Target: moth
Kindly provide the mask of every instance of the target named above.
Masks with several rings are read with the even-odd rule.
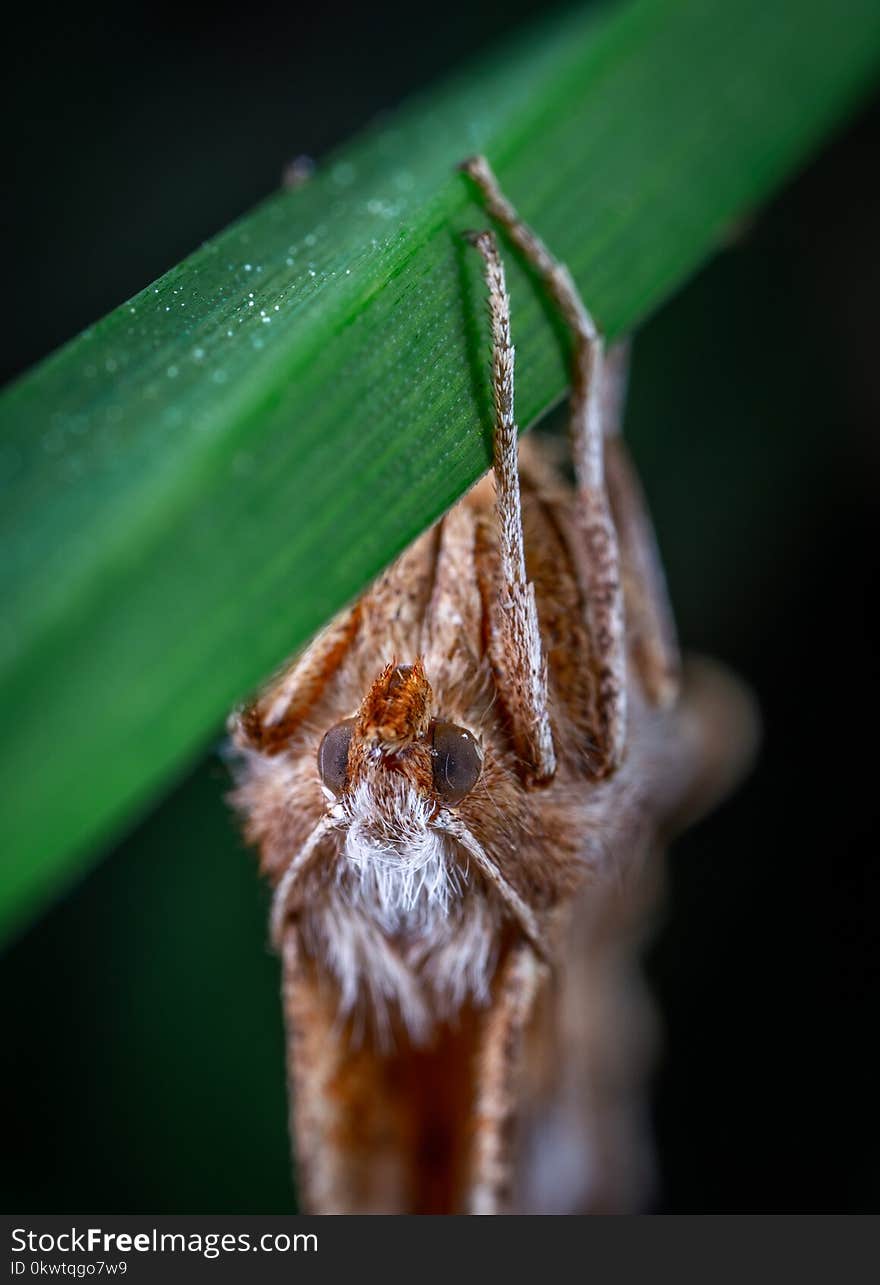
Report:
[[[709,661],[681,663],[652,528],[619,432],[626,354],[604,345],[570,275],[508,203],[484,157],[462,165],[492,220],[533,270],[572,335],[570,445],[574,487],[536,440],[517,441],[510,314],[503,263],[492,230],[468,235],[483,262],[491,319],[495,486],[485,477],[230,721],[237,762],[236,806],[273,890],[270,936],[282,959],[291,1130],[302,1207],[319,1213],[459,1213],[619,1211],[639,1207],[649,1169],[643,1095],[653,1027],[635,955],[657,889],[660,852],[672,834],[717,801],[739,779],[754,741],[754,716],[745,688]]]

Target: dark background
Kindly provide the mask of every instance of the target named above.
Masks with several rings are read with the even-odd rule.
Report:
[[[627,430],[653,507],[684,643],[726,659],[755,686],[766,723],[762,756],[747,786],[671,851],[667,907],[645,961],[666,1034],[654,1091],[661,1211],[875,1210],[880,1194],[876,1109],[877,921],[876,801],[877,675],[873,606],[877,576],[878,380],[877,109],[852,124],[737,240],[643,328],[636,345]],[[225,770],[212,752],[126,841],[3,957],[0,963],[0,1083],[6,1124],[0,1203],[10,1211],[285,1212],[290,1206],[277,968],[265,945],[265,895],[224,806]],[[543,6],[522,0],[473,6],[454,1],[439,8],[259,5],[198,11],[157,4],[24,17],[2,93],[14,197],[6,235],[4,373],[9,378],[134,292],[274,188],[283,162],[301,151],[316,157]]]

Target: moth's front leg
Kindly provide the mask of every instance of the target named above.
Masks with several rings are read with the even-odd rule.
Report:
[[[570,434],[578,494],[578,519],[584,552],[585,610],[595,674],[595,704],[591,739],[595,747],[593,775],[600,778],[613,772],[623,756],[626,733],[626,653],[623,600],[617,538],[605,481],[602,411],[604,344],[568,270],[552,256],[538,236],[520,218],[513,206],[504,196],[486,159],[478,155],[461,166],[478,186],[491,216],[502,226],[519,251],[537,271],[547,291],[569,328],[573,339],[572,385],[570,403]]]
[[[510,309],[503,264],[492,232],[469,233],[469,238],[484,260],[492,330],[492,378],[495,415],[493,454],[500,561],[496,600],[489,604],[494,623],[488,644],[495,672],[503,676],[503,686],[515,746],[528,775],[538,783],[551,779],[557,767],[549,716],[547,666],[542,644],[534,589],[526,574],[517,450],[517,432],[514,413],[514,353],[510,332]]]

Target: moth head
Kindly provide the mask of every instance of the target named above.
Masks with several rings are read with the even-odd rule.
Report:
[[[394,664],[386,665],[370,688],[357,715],[337,723],[324,734],[318,749],[317,762],[322,785],[336,798],[341,800],[367,779],[383,794],[382,785],[401,778],[410,784],[421,797],[442,806],[455,807],[472,791],[482,773],[483,753],[477,738],[466,728],[433,715],[433,694],[420,659],[411,666]]]

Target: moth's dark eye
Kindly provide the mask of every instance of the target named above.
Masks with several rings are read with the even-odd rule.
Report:
[[[346,782],[348,756],[355,720],[350,718],[334,726],[324,735],[320,744],[317,757],[319,773],[323,784],[337,795],[341,793]]]
[[[483,755],[478,743],[468,730],[454,724],[437,721],[433,729],[433,782],[435,791],[447,803],[453,805],[461,801],[471,790],[478,780],[482,769]]]

